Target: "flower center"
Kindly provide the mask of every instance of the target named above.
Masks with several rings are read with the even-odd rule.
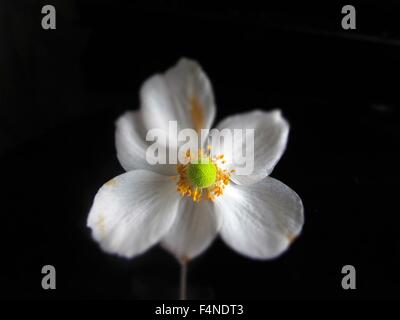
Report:
[[[192,198],[195,203],[203,199],[214,201],[217,197],[222,195],[225,187],[229,184],[230,178],[230,172],[222,167],[225,162],[223,154],[212,158],[210,155],[205,155],[201,148],[196,155],[191,155],[189,149],[186,153],[186,158],[190,161],[186,165],[180,164],[177,165],[178,178],[177,185],[177,191],[183,196],[187,196]],[[212,148],[208,147],[208,151]]]
[[[187,172],[190,180],[193,185],[199,188],[207,188],[214,184],[216,180],[217,174],[217,169],[214,163],[207,158],[202,158],[198,160],[198,163],[193,163],[189,164]]]

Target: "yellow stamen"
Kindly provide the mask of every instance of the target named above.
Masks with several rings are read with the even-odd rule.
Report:
[[[191,197],[194,202],[198,202],[204,199],[205,200],[215,201],[216,198],[223,195],[225,187],[229,184],[230,180],[230,173],[235,171],[233,170],[229,171],[225,169],[220,168],[217,162],[225,157],[222,154],[212,158],[209,155],[206,159],[215,165],[216,171],[216,176],[215,181],[212,185],[202,188],[197,186],[192,183],[190,178],[188,175],[188,169],[191,164],[190,162],[184,165],[179,163],[177,166],[177,170],[178,176],[176,176],[177,182],[177,190],[182,196],[182,197],[186,196]],[[197,153],[197,157],[188,159],[191,161],[195,159],[197,163],[199,159],[203,159],[203,150],[199,149]],[[189,149],[186,153],[186,156],[190,154]],[[209,151],[211,148],[209,145],[207,148]],[[221,163],[225,163],[224,159]]]

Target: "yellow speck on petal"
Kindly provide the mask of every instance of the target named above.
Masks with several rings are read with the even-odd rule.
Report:
[[[105,219],[103,214],[100,214],[97,222],[96,223],[96,224],[99,229],[101,236],[104,237],[106,236],[106,232]]]
[[[105,183],[106,186],[109,187],[114,187],[116,184],[116,179],[114,178]]]
[[[204,109],[197,97],[198,96],[193,95],[190,99],[190,109],[192,120],[194,127],[194,128],[198,133],[203,127],[204,129]]]
[[[290,244],[291,243],[297,238],[297,236],[290,234],[291,235],[287,235],[287,238]]]

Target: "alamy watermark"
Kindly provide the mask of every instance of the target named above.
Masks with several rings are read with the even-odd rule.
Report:
[[[42,19],[41,24],[43,29],[46,30],[52,29],[52,30],[56,29],[56,10],[54,6],[52,5],[44,5],[42,8],[41,13],[44,14],[45,14]]]
[[[341,282],[342,288],[346,290],[351,289],[353,290],[356,289],[356,270],[354,266],[352,265],[346,265],[342,267],[342,274],[345,274],[345,276],[343,277]]]
[[[211,155],[223,154],[229,165],[234,167],[237,175],[248,175],[252,173],[254,168],[254,129],[224,129],[220,130],[216,129],[201,129],[199,134],[196,130],[188,128],[184,129],[178,131],[178,126],[177,121],[169,121],[168,132],[158,128],[151,129],[147,132],[146,141],[153,142],[146,150],[146,159],[148,163],[152,165],[159,164],[185,164],[189,162],[194,163],[201,159],[201,156],[190,160],[186,155],[188,151],[193,155],[199,154],[199,150],[204,149]]]
[[[43,289],[46,290],[52,289],[52,290],[56,289],[56,270],[54,266],[52,265],[46,265],[42,267],[41,273],[44,274],[41,283]]]

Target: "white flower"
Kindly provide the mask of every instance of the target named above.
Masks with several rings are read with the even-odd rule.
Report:
[[[178,120],[178,129],[189,128],[210,128],[215,116],[215,105],[210,81],[197,63],[187,59],[181,59],[178,64],[161,75],[154,75],[145,82],[140,91],[141,105],[140,111],[127,112],[117,120],[116,140],[117,156],[126,173],[119,175],[102,186],[96,196],[88,217],[87,225],[92,229],[92,235],[105,251],[127,257],[132,257],[142,253],[158,242],[179,259],[191,259],[202,253],[211,243],[219,233],[226,244],[238,252],[251,258],[268,259],[280,255],[300,233],[304,220],[302,201],[294,191],[269,175],[285,150],[290,126],[278,111],[268,112],[254,111],[228,117],[218,124],[217,129],[249,128],[255,129],[254,170],[250,176],[238,176],[230,166],[225,166],[220,162],[230,163],[230,159],[222,158],[230,146],[222,145],[221,155],[211,158],[216,170],[213,184],[204,189],[192,184],[187,165],[150,165],[146,160],[146,149],[148,145],[144,138],[148,129],[157,128],[167,131],[169,120]]]

